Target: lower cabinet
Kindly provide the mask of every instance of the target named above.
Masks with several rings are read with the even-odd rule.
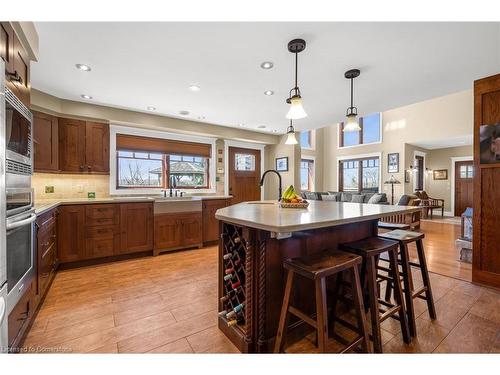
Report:
[[[219,223],[215,216],[216,211],[221,208],[225,207],[229,204],[227,199],[215,199],[211,200],[203,200],[203,243],[217,241],[219,237]]]
[[[185,213],[167,214],[154,215],[154,254],[156,255],[164,251],[174,250],[178,249],[198,246],[202,246],[202,216],[201,212],[189,212]]]
[[[35,311],[34,304],[33,281],[27,288],[25,293],[10,313],[8,317],[8,343],[9,349],[15,351],[20,345],[25,335],[27,329]]]
[[[59,258],[61,263],[73,262],[86,259],[85,242],[85,205],[68,205],[59,207],[59,216],[57,225],[58,237],[58,250]]]
[[[137,252],[148,251],[153,249],[153,203],[127,203],[125,204],[120,204],[120,219],[121,241],[120,248],[118,252],[123,254]]]
[[[54,276],[59,263],[57,247],[57,220],[58,210],[54,209],[39,216],[36,221],[36,244],[37,268],[34,291],[35,302],[36,306],[44,296]]]

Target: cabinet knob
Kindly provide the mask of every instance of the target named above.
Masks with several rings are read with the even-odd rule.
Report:
[[[83,170],[84,169],[84,165],[80,165],[80,169]]]
[[[90,170],[91,168],[90,164],[89,166],[88,164],[87,169]]]

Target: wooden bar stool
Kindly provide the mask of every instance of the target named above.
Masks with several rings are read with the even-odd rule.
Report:
[[[358,336],[340,351],[343,353],[361,346],[363,351],[369,352],[369,339],[364,310],[360,278],[358,268],[361,263],[361,257],[349,253],[338,251],[327,251],[308,256],[286,260],[283,267],[287,270],[287,278],[274,350],[274,354],[282,352],[287,331],[289,314],[294,315],[317,330],[318,349],[323,353],[327,352],[328,332],[326,277],[340,273],[349,272],[353,281],[353,298],[356,312]],[[314,281],[315,287],[316,313],[316,320],[291,305],[290,300],[296,273],[300,275]]]
[[[383,239],[376,237],[371,237],[363,240],[342,244],[341,249],[361,256],[363,260],[362,267],[362,282],[367,288],[367,298],[370,311],[374,351],[377,353],[382,353],[382,345],[380,323],[390,317],[394,318],[400,321],[401,328],[403,339],[406,344],[411,342],[406,312],[403,299],[401,284],[398,282],[395,283],[395,305],[379,298],[377,263],[380,255],[384,253],[388,253],[390,262],[389,272],[385,279],[399,281],[400,278],[397,261],[398,243],[395,241]],[[381,305],[388,308],[384,310]]]
[[[425,300],[427,304],[429,315],[432,320],[436,319],[436,313],[432,293],[430,281],[423,244],[424,233],[402,230],[394,230],[389,232],[379,234],[380,238],[398,241],[400,250],[398,262],[401,266],[402,270],[400,274],[403,282],[405,299],[409,324],[410,333],[414,338],[416,335],[416,320],[413,299],[418,298]],[[415,291],[411,270],[411,266],[419,268],[422,276],[423,286]],[[409,257],[408,246],[412,242],[416,243],[418,258],[418,263],[411,262]],[[390,300],[391,292],[394,287],[392,282],[388,282],[386,289],[386,301]],[[380,260],[389,261],[385,258],[381,258]]]

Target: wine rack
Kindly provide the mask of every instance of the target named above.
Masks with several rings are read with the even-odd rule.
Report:
[[[225,223],[222,226],[221,242],[222,268],[221,266],[222,274],[219,276],[222,277],[222,294],[220,297],[220,304],[219,315],[228,327],[233,327],[241,329],[242,333],[246,332],[247,319],[246,315],[247,299],[246,280],[247,282],[247,261],[247,245],[245,240],[242,235],[242,229],[243,228]]]

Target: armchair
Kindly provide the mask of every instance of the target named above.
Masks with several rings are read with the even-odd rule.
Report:
[[[400,214],[394,215],[380,219],[379,227],[387,229],[389,226],[383,224],[385,223],[398,224],[391,229],[397,229],[398,225],[400,224],[404,224],[409,226],[411,230],[419,230],[420,226],[421,210],[413,213],[405,214]],[[408,206],[419,206],[422,201],[415,196],[407,195],[403,195],[400,199],[397,205]]]
[[[437,209],[441,211],[441,216],[444,217],[444,199],[434,198],[428,196],[426,192],[422,190],[423,191],[416,191],[415,194],[421,201],[421,205],[424,209],[424,214],[426,218],[430,215],[431,220],[433,217],[433,210]]]

